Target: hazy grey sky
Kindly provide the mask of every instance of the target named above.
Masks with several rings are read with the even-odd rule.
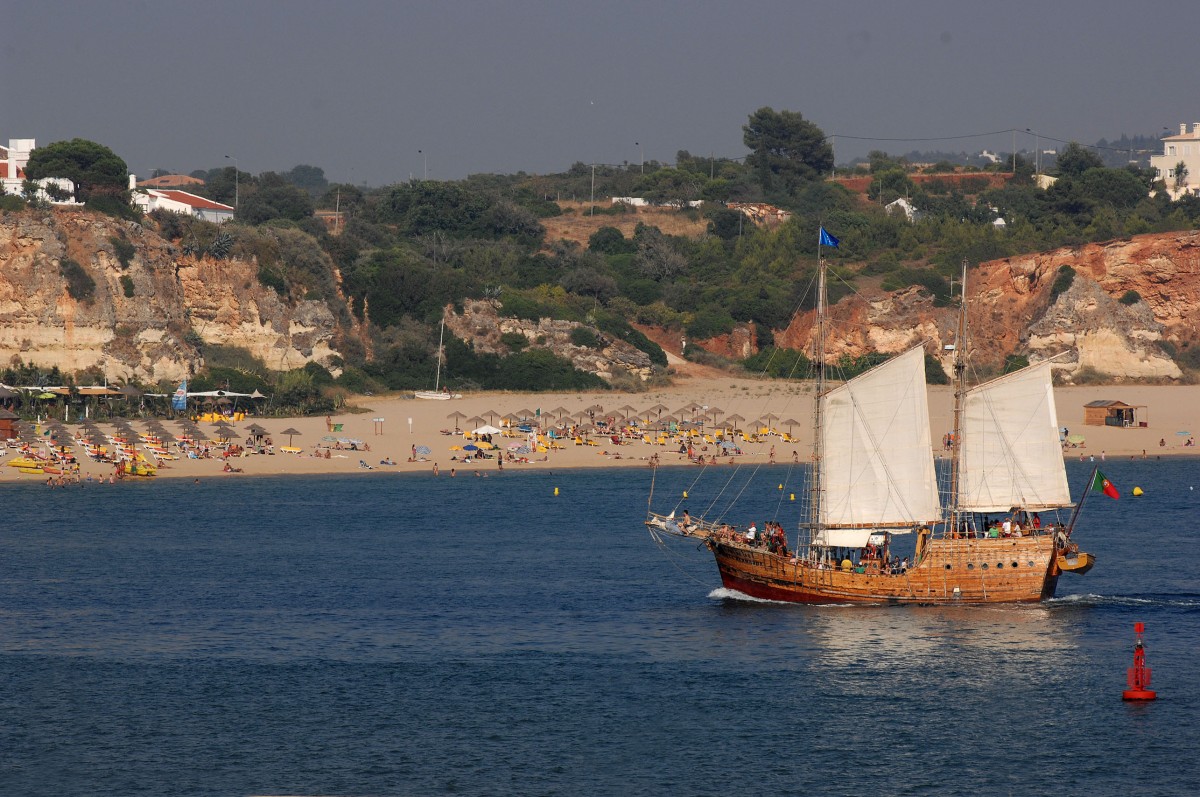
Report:
[[[760,106],[799,111],[836,139],[838,161],[874,149],[1012,149],[1011,135],[959,141],[853,142],[844,136],[931,138],[1028,127],[1054,138],[1090,142],[1200,121],[1197,45],[1200,5],[1196,0],[1130,3],[1111,0],[863,2],[589,0],[585,2],[400,2],[231,0],[115,2],[23,0],[5,10],[0,48],[3,113],[0,138],[36,138],[40,144],[79,136],[107,144],[141,175],[157,167],[183,172],[229,164],[231,154],[244,172],[283,171],[301,162],[322,167],[331,180],[377,185],[422,175],[427,160],[430,178],[459,178],[473,172],[562,172],[574,162],[636,163],[641,156],[671,163],[677,150],[734,157],[745,155],[740,126]],[[1032,149],[1033,137],[1017,138],[1017,147]]]

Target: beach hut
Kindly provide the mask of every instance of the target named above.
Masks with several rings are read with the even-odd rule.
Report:
[[[1118,400],[1095,400],[1084,405],[1084,425],[1106,426],[1122,428],[1146,428],[1148,424],[1148,415],[1146,405],[1131,405]]]

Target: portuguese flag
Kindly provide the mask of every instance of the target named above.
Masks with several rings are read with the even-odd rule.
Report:
[[[1091,486],[1092,490],[1103,493],[1114,500],[1119,499],[1119,493],[1111,481],[1102,473],[1097,470]]]

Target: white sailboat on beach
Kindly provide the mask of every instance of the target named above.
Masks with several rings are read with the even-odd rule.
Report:
[[[462,394],[451,392],[447,389],[443,389],[440,384],[440,374],[444,353],[444,345],[443,347],[445,322],[444,315],[440,325],[439,342],[437,353],[437,367],[435,377],[435,386],[433,390],[415,391],[415,397],[419,399],[434,400],[449,400],[462,398]]]

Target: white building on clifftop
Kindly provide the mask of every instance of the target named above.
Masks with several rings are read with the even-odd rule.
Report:
[[[29,160],[30,154],[36,147],[36,139],[10,139],[7,147],[0,146],[0,186],[5,194],[24,196],[25,167]],[[56,177],[36,180],[39,187],[36,195],[37,199],[59,205],[76,205],[74,182],[66,178]],[[51,192],[66,198],[60,199],[52,198]]]
[[[1156,170],[1156,179],[1163,180],[1172,199],[1178,199],[1184,192],[1200,197],[1200,122],[1195,122],[1189,134],[1186,123],[1181,123],[1179,134],[1168,136],[1163,139],[1164,154],[1151,156],[1151,166]],[[1180,162],[1184,167],[1185,172],[1181,177],[1175,173]]]

